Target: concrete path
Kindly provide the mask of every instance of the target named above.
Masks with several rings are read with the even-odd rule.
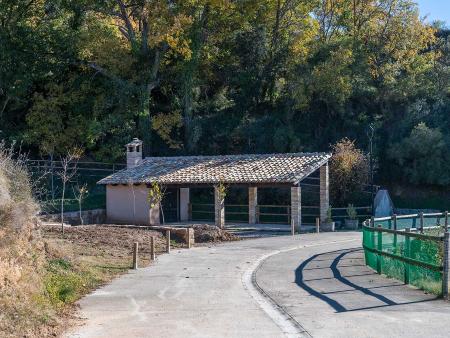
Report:
[[[447,305],[440,301],[432,301],[421,292],[401,286],[394,286],[403,290],[391,298],[389,292],[382,297],[373,297],[372,292],[378,293],[377,289],[364,292],[365,286],[357,287],[357,280],[352,280],[353,284],[345,282],[337,289],[333,278],[339,281],[348,274],[366,274],[371,272],[358,262],[358,252],[351,249],[360,246],[360,233],[325,233],[307,235],[263,238],[177,251],[159,257],[153,266],[130,273],[91,294],[80,301],[81,311],[80,315],[86,319],[86,323],[70,332],[68,337],[297,337],[324,336],[362,337],[400,336],[411,329],[396,320],[407,320],[407,325],[425,328],[430,326],[422,322],[423,318],[430,319],[439,329],[436,336],[448,331],[444,326],[443,316],[450,318]],[[363,296],[375,298],[374,304],[383,306],[377,310],[360,308],[372,307],[373,303],[367,303]],[[401,314],[402,309],[409,305],[410,312],[418,304],[420,308],[409,316]],[[377,276],[373,276],[377,286],[392,282]],[[385,325],[395,327],[391,334],[383,335]],[[418,301],[421,302],[403,306],[394,303]],[[345,290],[355,288],[353,296]],[[370,320],[375,312],[377,320]],[[314,279],[323,279],[315,284]],[[331,295],[326,292],[341,292]],[[347,270],[345,262],[351,266]],[[329,265],[338,258],[337,263]]]
[[[333,244],[327,247],[312,247],[307,250],[296,250],[272,256],[265,260],[256,271],[256,280],[260,288],[296,320],[300,323],[309,334],[314,337],[450,337],[450,303],[438,300],[432,295],[427,295],[423,291],[408,287],[397,281],[380,276],[365,266],[362,249],[355,243],[348,243],[344,250],[341,244]]]

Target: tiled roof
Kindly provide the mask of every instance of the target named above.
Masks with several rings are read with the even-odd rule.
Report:
[[[230,184],[273,183],[290,183],[295,184],[327,162],[331,155],[326,153],[287,153],[285,154],[262,154],[240,155],[204,156],[160,157],[152,157],[146,158],[137,167],[123,170],[113,174],[99,181],[98,184],[114,184],[149,183],[156,181],[162,184],[216,184],[221,182]]]

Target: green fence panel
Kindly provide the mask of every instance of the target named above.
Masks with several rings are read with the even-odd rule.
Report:
[[[363,229],[363,243],[366,265],[379,272],[389,277],[394,278],[417,287],[434,294],[439,295],[442,291],[443,241],[434,239],[429,240],[425,238],[410,237],[406,234],[395,234],[384,232],[375,231],[375,229],[365,226]],[[376,250],[384,252],[384,254],[378,254]],[[436,234],[432,233],[430,234],[436,237]]]

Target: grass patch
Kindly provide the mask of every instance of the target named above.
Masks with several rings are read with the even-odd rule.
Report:
[[[92,271],[92,269],[87,269],[83,266],[74,267],[72,263],[66,259],[58,258],[49,261],[46,274],[44,280],[45,293],[50,303],[55,306],[58,307],[73,303],[95,286],[102,282],[102,279],[95,275]]]

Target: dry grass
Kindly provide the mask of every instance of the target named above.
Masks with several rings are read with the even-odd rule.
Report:
[[[0,329],[0,337],[46,337],[59,335],[71,321],[74,311],[74,301],[120,274],[128,270],[131,264],[131,248],[134,241],[140,242],[142,255],[146,258],[141,261],[141,265],[148,264],[150,236],[155,235],[157,251],[162,251],[164,240],[160,234],[151,231],[98,227],[86,227],[68,228],[65,235],[61,234],[59,227],[41,226],[37,218],[38,206],[32,196],[32,185],[22,157],[14,158],[13,151],[0,144]]]
[[[44,307],[38,300],[41,296],[45,263],[44,246],[37,229],[37,221],[34,216],[39,209],[32,196],[30,179],[21,157],[14,159],[12,149],[7,149],[2,142],[0,146],[0,309],[0,336],[5,337],[30,336],[35,334],[46,335],[52,331],[51,325],[46,325],[44,330],[37,329],[48,322],[52,315],[51,309]]]

